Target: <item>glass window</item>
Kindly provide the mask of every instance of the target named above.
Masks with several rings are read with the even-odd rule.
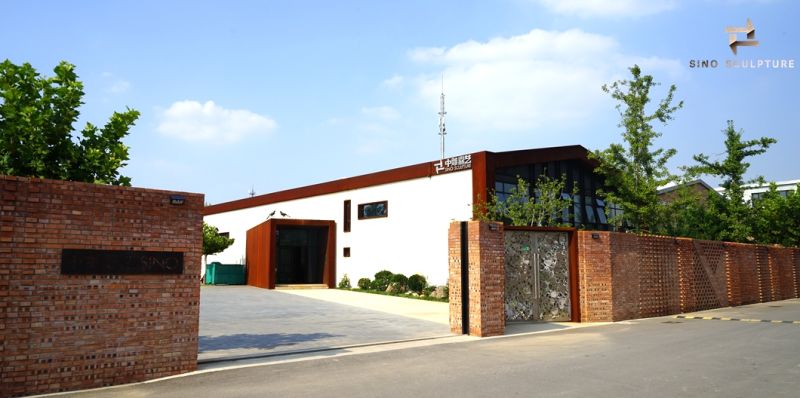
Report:
[[[593,224],[597,222],[594,210],[594,206],[592,205],[592,201],[590,197],[586,196],[587,197],[584,197],[585,208],[587,217],[587,222]]]
[[[376,202],[361,204],[358,205],[358,219],[361,220],[366,219],[388,217],[388,201],[379,201],[381,202]]]
[[[569,213],[569,209],[567,206],[562,212],[562,217],[561,222],[569,224],[571,221]],[[570,194],[568,193],[562,193],[561,195],[562,199],[568,200],[571,201],[572,199]]]
[[[596,199],[597,207],[597,213],[600,224],[608,224],[607,219],[605,211],[605,205],[604,201],[600,199]]]
[[[575,225],[579,225],[583,223],[582,210],[581,196],[577,195],[573,198],[574,223]]]

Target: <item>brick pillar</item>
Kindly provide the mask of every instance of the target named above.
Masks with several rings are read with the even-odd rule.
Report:
[[[504,239],[502,223],[488,223],[470,220],[467,225],[469,311],[468,315],[469,335],[484,337],[504,334],[505,324],[504,297],[505,280],[504,269]],[[461,222],[452,222],[449,231],[449,272],[450,324],[452,333],[462,334],[462,305],[461,264]]]
[[[578,254],[580,305],[580,322],[608,322],[613,320],[612,272],[611,253],[611,236],[610,232],[585,231],[578,231]]]

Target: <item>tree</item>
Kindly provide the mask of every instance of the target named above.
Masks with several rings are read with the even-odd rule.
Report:
[[[489,202],[479,205],[475,217],[484,221],[496,221],[509,220],[511,225],[518,226],[553,226],[560,225],[558,221],[562,214],[572,205],[572,200],[562,197],[566,183],[566,175],[562,175],[560,179],[551,179],[544,175],[540,175],[536,181],[534,197],[530,196],[529,184],[523,179],[517,176],[517,186],[513,188],[506,199],[501,201],[495,192],[491,194]],[[577,184],[572,195],[577,195]]]
[[[744,177],[750,165],[745,159],[765,153],[769,147],[778,141],[772,138],[764,137],[755,140],[742,141],[743,130],[736,131],[733,120],[729,120],[724,131],[725,136],[726,158],[721,161],[711,161],[707,155],[701,153],[692,157],[699,165],[687,167],[686,171],[693,175],[709,175],[723,179],[721,185],[725,190],[722,195],[707,201],[711,211],[720,215],[720,227],[718,235],[710,238],[718,240],[741,242],[753,241],[752,230],[754,214],[750,205],[743,200],[745,184],[757,182],[763,183],[764,179],[760,177],[746,181]]]
[[[668,204],[663,232],[671,236],[689,237],[697,239],[714,240],[718,236],[723,224],[722,217],[717,207],[709,204],[720,199],[720,195],[714,191],[704,194],[691,189],[685,181],[679,184],[676,194]]]
[[[773,183],[768,191],[752,203],[755,215],[752,229],[754,238],[757,243],[772,244],[776,243],[789,247],[800,247],[800,185],[793,191],[789,191],[785,196],[780,194]]]
[[[88,122],[81,131],[79,137],[73,137],[73,124],[77,121],[84,92],[73,65],[63,61],[54,68],[55,77],[42,77],[28,62],[18,66],[6,60],[0,64],[0,174],[122,185],[130,185],[130,178],[120,175],[118,169],[126,165],[128,159],[128,147],[121,142],[140,115],[138,111],[129,109],[121,113],[115,111],[102,129]]]
[[[203,225],[203,247],[204,263],[207,263],[207,256],[219,253],[230,247],[234,243],[234,239],[228,237],[219,233],[218,228],[210,225],[204,222]]]
[[[682,101],[673,107],[672,103],[676,85],[671,85],[665,98],[660,101],[656,109],[649,115],[645,109],[650,101],[650,89],[658,85],[650,75],[642,75],[639,66],[635,65],[629,69],[633,80],[621,80],[601,88],[619,103],[616,107],[622,117],[619,126],[623,128],[623,138],[628,147],[618,144],[611,144],[609,148],[602,151],[598,150],[590,155],[601,163],[595,171],[604,176],[607,190],[601,190],[598,194],[606,200],[622,209],[622,213],[611,218],[610,223],[631,226],[634,230],[656,232],[660,229],[666,214],[666,208],[657,195],[657,188],[675,179],[666,168],[667,161],[677,152],[673,149],[651,149],[654,140],[662,135],[653,129],[652,123],[656,121],[666,124],[673,119],[673,113],[684,106]]]

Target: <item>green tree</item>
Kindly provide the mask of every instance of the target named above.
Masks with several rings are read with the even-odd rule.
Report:
[[[788,192],[784,197],[776,189],[774,182],[767,191],[757,200],[753,201],[753,211],[755,215],[752,229],[755,242],[769,244],[779,244],[789,247],[800,247],[800,185],[793,191]]]
[[[87,122],[79,137],[73,137],[73,124],[77,121],[84,92],[73,65],[63,61],[54,68],[54,77],[42,77],[28,62],[18,66],[7,60],[0,64],[0,174],[122,185],[130,185],[130,178],[120,175],[118,169],[125,166],[128,156],[128,147],[121,142],[140,115],[138,111],[129,109],[122,113],[114,112],[107,123],[101,128]]]
[[[765,153],[770,146],[778,141],[767,136],[752,140],[742,141],[743,130],[736,131],[733,120],[729,120],[724,131],[725,136],[726,158],[721,161],[711,161],[709,157],[701,153],[693,157],[698,164],[685,169],[688,173],[694,175],[709,175],[723,179],[721,185],[725,189],[721,196],[710,199],[707,203],[711,213],[719,215],[719,220],[711,220],[720,225],[717,236],[709,237],[716,240],[740,242],[747,242],[753,240],[752,229],[754,221],[752,207],[744,201],[743,196],[746,184],[755,182],[763,183],[763,177],[748,180],[744,177],[750,165],[745,159]]]
[[[623,128],[623,138],[626,146],[612,143],[608,149],[595,151],[591,156],[599,161],[600,165],[595,171],[604,177],[606,188],[597,193],[607,201],[622,209],[622,213],[611,218],[610,223],[620,225],[627,225],[638,231],[658,232],[662,225],[666,214],[666,208],[657,195],[657,188],[675,179],[666,168],[667,161],[677,152],[673,149],[652,149],[653,141],[662,135],[654,130],[652,123],[656,121],[666,124],[673,119],[673,113],[684,106],[682,101],[673,107],[672,103],[676,85],[671,85],[665,98],[661,100],[655,110],[648,114],[646,108],[650,100],[650,89],[660,84],[655,82],[651,75],[642,75],[639,66],[635,65],[629,69],[632,75],[632,80],[621,80],[601,88],[619,103],[616,107],[622,118],[618,126]]]
[[[720,199],[720,195],[715,192],[701,193],[690,189],[687,183],[683,182],[679,186],[674,197],[666,206],[667,210],[665,219],[664,232],[668,235],[710,240],[716,239],[722,226],[722,218],[718,211],[718,207],[709,205],[709,203]]]
[[[207,263],[207,256],[219,253],[230,247],[234,243],[234,239],[228,237],[220,234],[217,227],[212,226],[204,222],[203,225],[203,248],[204,262]]]
[[[551,179],[544,175],[540,175],[536,181],[534,197],[529,196],[530,189],[529,184],[523,179],[517,176],[517,186],[513,188],[505,200],[500,200],[496,193],[491,194],[489,202],[480,205],[476,212],[476,218],[485,221],[497,221],[508,220],[513,226],[553,226],[560,225],[558,221],[562,214],[572,205],[572,201],[563,197],[564,189],[566,185],[566,175],[562,175],[560,179]],[[577,185],[572,195],[577,195]]]

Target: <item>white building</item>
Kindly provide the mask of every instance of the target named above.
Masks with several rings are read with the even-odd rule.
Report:
[[[602,202],[594,194],[601,184],[593,171],[595,163],[587,158],[588,151],[579,145],[495,153],[486,151],[354,177],[207,206],[203,220],[235,239],[234,245],[218,255],[209,256],[209,261],[247,264],[248,284],[268,288],[284,284],[322,284],[332,287],[347,273],[353,284],[361,277],[373,278],[375,273],[384,269],[409,276],[416,273],[423,275],[433,284],[446,284],[448,274],[448,229],[451,221],[472,219],[474,204],[486,200],[494,190],[501,195],[516,185],[517,175],[535,184],[537,175],[546,174],[554,179],[566,173],[569,186],[565,191],[572,192],[572,184],[578,184],[580,193],[573,198],[575,205],[569,214],[574,224],[599,229],[607,228]]]
[[[756,185],[755,184],[746,186],[743,195],[744,200],[749,202],[755,200],[757,201],[766,192],[770,190],[770,184],[762,185]],[[775,182],[778,194],[779,194],[785,197],[788,193],[797,189],[797,185],[800,184],[800,180],[789,180],[787,181],[783,181]]]

